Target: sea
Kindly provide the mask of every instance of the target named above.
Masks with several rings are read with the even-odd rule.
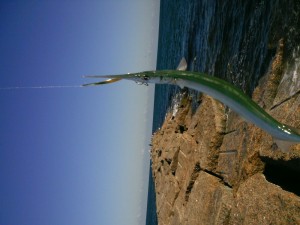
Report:
[[[300,59],[300,14],[300,0],[294,0],[171,0],[160,0],[160,16],[157,61],[157,70],[170,69],[176,69],[177,65],[184,56],[188,62],[188,70],[203,72],[226,80],[241,89],[250,97],[260,78],[268,71],[271,61],[275,54],[279,39],[283,38],[287,54],[285,61],[296,67],[296,59]],[[174,109],[177,104],[176,100],[183,90],[175,86],[169,85],[156,85],[153,122],[153,133],[161,127],[167,112]],[[156,210],[155,188],[150,168],[146,225],[158,225]],[[193,91],[188,90],[188,94],[192,96],[198,95]],[[293,70],[300,70],[298,67]]]

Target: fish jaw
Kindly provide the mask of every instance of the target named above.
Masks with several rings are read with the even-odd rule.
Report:
[[[106,84],[112,83],[122,80],[122,78],[111,78],[103,81],[91,83],[81,85],[83,86],[81,87],[92,86],[96,86]]]

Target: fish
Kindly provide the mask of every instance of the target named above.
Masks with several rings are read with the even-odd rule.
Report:
[[[130,80],[143,85],[147,85],[151,83],[158,84],[166,84],[177,85],[182,88],[186,87],[206,94],[221,102],[233,110],[248,122],[252,123],[259,127],[273,137],[274,141],[281,150],[285,152],[289,151],[291,145],[300,143],[300,129],[281,123],[275,119],[241,90],[228,82],[219,78],[199,72],[193,71],[187,71],[187,62],[183,57],[176,70],[158,70],[116,75],[90,75],[84,77],[93,78],[109,78],[106,80],[94,83],[84,84],[83,87],[106,84],[116,82],[122,80]]]

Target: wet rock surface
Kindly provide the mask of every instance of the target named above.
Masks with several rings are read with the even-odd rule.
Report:
[[[169,224],[260,224],[300,224],[300,188],[299,184],[300,166],[300,144],[291,145],[289,152],[283,152],[273,140],[271,136],[257,127],[245,121],[218,101],[206,95],[199,95],[200,106],[194,111],[192,107],[192,100],[186,94],[182,99],[176,115],[168,114],[161,129],[154,134],[152,142],[152,171],[155,183],[158,221],[160,225]],[[300,81],[286,72],[288,64],[283,61],[284,45],[284,39],[278,42],[277,52],[268,73],[261,80],[253,95],[253,99],[271,115],[279,121],[294,127],[300,128]]]

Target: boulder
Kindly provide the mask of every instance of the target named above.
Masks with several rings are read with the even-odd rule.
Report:
[[[183,95],[181,103],[175,115],[170,112],[166,117],[165,121],[160,130],[153,135],[151,155],[152,161],[152,172],[155,184],[158,220],[160,225],[174,224],[199,224],[203,225],[220,224],[300,224],[300,188],[298,183],[300,172],[300,144],[293,145],[288,152],[281,151],[270,135],[259,128],[245,121],[221,103],[206,95],[199,95],[200,104],[196,111],[192,111],[192,99],[187,95]],[[280,40],[278,44],[277,53],[268,72],[261,80],[253,94],[253,99],[271,115],[279,121],[294,127],[300,127],[300,78],[289,75],[287,71],[290,67],[283,59],[284,41]]]

